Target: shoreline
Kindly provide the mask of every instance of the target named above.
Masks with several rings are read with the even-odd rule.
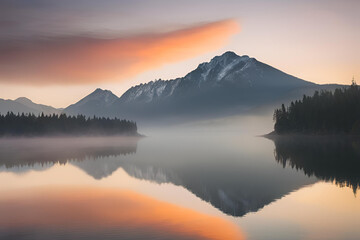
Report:
[[[352,134],[330,134],[326,134],[306,133],[287,133],[281,134],[277,133],[274,131],[271,132],[263,135],[258,136],[260,137],[269,138],[267,139],[285,138],[289,138],[293,137],[298,138],[352,138],[359,138],[360,140],[360,135]]]
[[[138,134],[114,134],[110,135],[102,134],[80,134],[76,135],[68,134],[53,134],[45,135],[47,134],[41,135],[6,135],[0,136],[0,140],[4,140],[29,139],[29,140],[34,139],[59,139],[76,138],[80,139],[85,138],[95,138],[93,139],[100,138],[144,138],[148,136],[142,134],[136,133]]]

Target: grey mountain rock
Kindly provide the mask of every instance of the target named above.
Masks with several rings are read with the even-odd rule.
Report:
[[[125,118],[143,122],[154,120],[167,120],[195,119],[211,117],[220,117],[245,113],[252,109],[267,105],[271,108],[275,107],[280,102],[293,100],[301,98],[303,94],[312,94],[315,90],[334,89],[340,85],[320,85],[294,77],[248,56],[239,56],[233,52],[227,52],[222,55],[214,57],[211,61],[203,63],[184,77],[171,80],[157,80],[131,87],[119,99],[109,91],[98,89],[94,92],[77,103],[66,108],[64,112],[72,114],[78,114],[106,116]]]
[[[118,97],[108,90],[103,90],[99,88],[93,92],[76,103],[71,105],[64,109],[65,113],[74,115],[79,114],[83,114],[89,116],[97,115],[98,116],[108,115],[108,110],[111,105],[118,99]]]
[[[2,114],[6,114],[7,112],[22,113],[32,113],[37,115],[43,113],[48,115],[51,114],[56,114],[60,113],[63,109],[57,109],[50,106],[39,104],[37,104],[33,102],[29,99],[24,97],[20,97],[15,100],[8,100],[0,99],[0,113]]]

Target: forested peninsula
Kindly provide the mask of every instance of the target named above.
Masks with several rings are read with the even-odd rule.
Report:
[[[333,135],[337,134],[342,135],[360,135],[360,87],[353,81],[351,86],[344,88],[339,88],[332,92],[328,91],[315,92],[313,96],[303,96],[303,99],[292,102],[287,108],[283,103],[281,108],[275,110],[274,113],[273,118],[275,122],[273,134],[281,135],[288,134],[305,134],[328,135]]]
[[[137,126],[136,122],[116,118],[112,119],[103,117],[86,117],[82,115],[74,116],[69,116],[65,114],[41,115],[37,116],[33,114],[16,114],[9,112],[5,115],[0,115],[0,136],[33,136],[76,135],[121,135],[138,136]]]

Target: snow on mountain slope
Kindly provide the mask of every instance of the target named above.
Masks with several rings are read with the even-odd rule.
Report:
[[[250,58],[248,55],[239,56],[232,52],[227,52],[222,55],[214,57],[210,62],[202,63],[194,70],[182,78],[165,81],[161,80],[153,81],[145,84],[141,84],[131,88],[120,97],[119,101],[127,103],[132,102],[141,102],[148,103],[154,101],[164,100],[176,94],[181,95],[186,93],[195,89],[205,89],[229,86],[237,88],[271,87],[296,88],[294,87],[314,85],[314,84],[294,77],[280,71],[258,61],[254,58]]]
[[[148,103],[156,100],[157,99],[164,98],[168,97],[172,95],[180,80],[178,79],[177,79],[175,80],[166,81],[162,80],[152,81],[148,83],[144,84],[141,84],[131,88],[127,91],[121,96],[121,101],[126,102],[130,102],[139,101]]]
[[[265,105],[276,107],[279,101],[297,99],[302,92],[307,93],[317,90],[326,89],[330,87],[316,84],[292,76],[246,55],[239,56],[233,52],[227,52],[215,57],[208,62],[202,63],[195,69],[183,77],[171,80],[158,80],[130,87],[119,99],[109,91],[98,89],[94,92],[77,103],[70,106],[63,111],[67,113],[104,116],[125,118],[138,121],[143,119],[145,123],[151,119],[155,120],[174,119],[178,121],[180,117],[189,118],[204,118],[219,117],[237,114]]]

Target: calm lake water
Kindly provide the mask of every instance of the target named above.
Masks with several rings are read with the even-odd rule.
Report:
[[[355,140],[323,139],[316,140],[302,139],[284,139],[274,141],[256,136],[249,132],[231,129],[205,128],[175,129],[171,131],[149,131],[148,137],[139,139],[118,137],[94,138],[0,139],[0,239],[230,239],[360,239],[360,201],[356,194],[360,180],[360,142]]]

